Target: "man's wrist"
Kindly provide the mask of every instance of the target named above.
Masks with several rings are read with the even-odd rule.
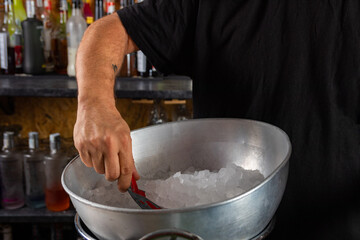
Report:
[[[86,107],[84,108],[91,107],[97,105],[114,106],[115,106],[115,99],[113,94],[109,94],[109,96],[99,95],[95,94],[91,95],[88,94],[84,95],[78,95],[78,107]]]

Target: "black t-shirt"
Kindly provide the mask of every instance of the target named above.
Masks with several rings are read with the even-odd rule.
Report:
[[[293,148],[286,191],[277,213],[277,223],[273,234],[280,239],[360,239],[360,204],[358,196],[360,192],[360,0],[325,1],[320,0],[308,1],[289,0],[277,1],[248,0],[145,0],[145,2],[117,11],[128,33],[137,45],[161,72],[188,75],[193,79],[194,117],[229,117],[253,119],[271,123],[281,128],[289,135]]]

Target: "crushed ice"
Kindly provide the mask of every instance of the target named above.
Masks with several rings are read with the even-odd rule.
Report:
[[[141,179],[137,182],[139,188],[145,191],[148,198],[160,206],[167,208],[179,208],[195,206],[227,200],[243,193],[255,186],[264,180],[264,176],[257,170],[247,170],[234,164],[228,164],[225,168],[221,168],[219,171],[213,172],[206,170],[196,170],[193,166],[182,172],[169,173],[167,177],[152,180],[146,179]],[[88,200],[105,205],[124,208],[140,208],[128,193],[121,193],[117,188],[116,182],[109,182],[104,179],[96,184],[92,189],[83,189],[80,195]]]

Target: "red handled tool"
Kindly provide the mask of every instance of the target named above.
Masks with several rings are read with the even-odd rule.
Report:
[[[135,179],[134,176],[132,176],[131,185],[128,189],[128,191],[131,196],[142,209],[161,209],[163,208],[159,206],[147,198],[146,199],[145,191],[139,189],[138,187]]]

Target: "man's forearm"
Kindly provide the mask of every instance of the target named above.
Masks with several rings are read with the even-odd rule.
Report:
[[[78,86],[78,100],[79,104],[94,101],[114,101],[113,88],[116,74],[120,69],[125,55],[138,49],[137,48],[128,35],[121,22],[117,14],[115,14],[102,18],[90,25],[83,37],[77,53],[76,64],[76,75]]]

